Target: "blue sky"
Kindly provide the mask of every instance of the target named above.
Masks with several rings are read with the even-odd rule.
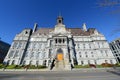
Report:
[[[87,28],[95,28],[100,32],[105,35],[106,38],[109,42],[119,37],[120,37],[120,33],[116,33],[113,35],[110,34],[115,30],[119,28],[120,24],[120,15],[118,14],[111,14],[111,11],[113,11],[117,9],[117,7],[99,7],[97,3],[100,1],[98,0],[0,0],[0,34],[1,40],[2,40],[10,44],[11,44],[16,34],[21,32],[24,28],[33,28],[34,24],[34,23],[38,23],[39,27],[39,28],[51,27],[53,28],[54,27],[56,23],[56,19],[60,12],[63,17],[65,26],[71,28],[69,27],[76,28],[74,27],[81,28],[83,23],[85,23],[87,24]]]

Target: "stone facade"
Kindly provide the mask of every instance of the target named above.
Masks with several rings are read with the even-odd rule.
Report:
[[[113,41],[109,44],[110,46],[110,50],[111,48],[112,52],[116,59],[119,64],[120,62],[120,38],[117,39]]]
[[[70,69],[72,64],[73,67],[76,63],[78,65],[97,64],[101,64],[106,62],[114,64],[116,63],[116,61],[109,47],[108,43],[105,38],[103,34],[99,33],[96,29],[92,28],[87,29],[85,22],[83,25],[83,29],[79,28],[66,28],[64,24],[63,23],[63,19],[60,15],[57,19],[57,23],[54,28],[45,28],[37,29],[38,25],[36,23],[33,30],[31,29],[25,29],[20,33],[16,35],[10,48],[6,57],[4,61],[5,62],[10,65],[12,64],[21,65],[30,65],[28,64],[35,65],[43,65],[50,66],[53,62],[55,65],[55,67],[59,67],[66,69]]]

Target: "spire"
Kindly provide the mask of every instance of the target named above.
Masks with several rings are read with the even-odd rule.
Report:
[[[34,24],[33,33],[37,30],[38,24],[36,23]]]
[[[87,31],[86,25],[87,24],[83,23],[83,31]]]

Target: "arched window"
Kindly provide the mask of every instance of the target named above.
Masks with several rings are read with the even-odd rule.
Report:
[[[59,39],[59,43],[63,42],[61,41],[63,40]]]
[[[63,51],[60,47],[57,51],[57,53],[63,53]]]

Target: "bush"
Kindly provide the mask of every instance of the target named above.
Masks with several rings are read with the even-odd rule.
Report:
[[[90,68],[89,65],[75,65],[74,68]]]
[[[43,65],[40,65],[36,68],[41,69],[47,68],[47,67]]]
[[[4,68],[4,65],[2,64],[0,64],[0,69]]]
[[[103,66],[101,65],[96,65],[97,68],[103,68]]]
[[[89,67],[93,67],[96,68],[96,65],[92,64],[89,64]]]
[[[34,65],[30,65],[29,69],[36,69],[38,68]]]
[[[22,67],[23,66],[17,65],[16,64],[15,69],[21,69]]]
[[[113,67],[115,65],[107,63],[102,63],[102,65],[101,63],[102,67]]]
[[[15,69],[16,65],[9,65],[5,68],[8,69]]]
[[[115,65],[116,67],[120,67],[120,63],[116,63]]]
[[[30,65],[25,65],[24,68],[25,70],[25,68],[28,69],[29,69]]]

